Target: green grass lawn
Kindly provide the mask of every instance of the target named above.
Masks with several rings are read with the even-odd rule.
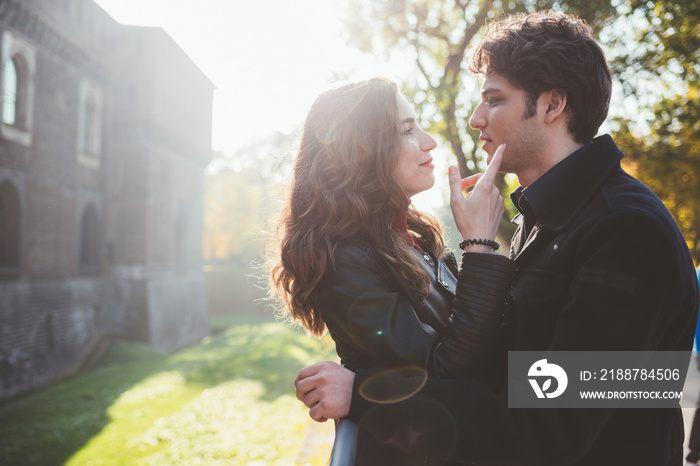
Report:
[[[333,428],[331,423],[314,427],[305,408],[293,394],[293,378],[304,365],[336,357],[330,339],[316,340],[263,314],[258,316],[212,316],[212,326],[226,329],[203,340],[198,344],[170,355],[161,354],[148,347],[118,340],[109,349],[95,370],[0,405],[0,465],[10,465],[265,465],[326,464],[331,447]],[[310,429],[319,434],[308,442]]]

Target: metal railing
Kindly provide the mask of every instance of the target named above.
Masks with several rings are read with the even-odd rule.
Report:
[[[355,462],[355,454],[357,434],[357,427],[354,422],[349,419],[345,418],[340,420],[336,426],[336,432],[330,460],[329,466],[354,466]]]

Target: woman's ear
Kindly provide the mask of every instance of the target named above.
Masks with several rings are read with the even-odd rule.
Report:
[[[546,105],[546,109],[544,117],[544,121],[548,123],[555,121],[559,116],[563,115],[566,107],[567,99],[566,94],[558,90],[551,90],[542,94],[541,96],[544,100],[544,104]]]

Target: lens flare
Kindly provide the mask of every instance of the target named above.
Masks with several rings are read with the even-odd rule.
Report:
[[[327,145],[331,144],[335,141],[337,136],[337,132],[334,128],[330,128],[325,134],[321,134],[318,132],[316,133],[316,137],[319,142],[325,145]]]
[[[426,370],[422,368],[414,366],[395,368],[379,372],[366,379],[359,387],[359,391],[360,395],[369,401],[381,404],[385,404],[396,403],[408,399],[420,391],[423,387],[428,379],[428,375]]]

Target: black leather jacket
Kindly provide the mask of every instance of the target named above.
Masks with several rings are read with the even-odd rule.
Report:
[[[322,316],[336,345],[337,352],[343,365],[353,371],[373,367],[397,367],[414,366],[425,369],[431,377],[449,378],[464,375],[478,369],[503,322],[507,296],[514,271],[514,263],[508,258],[494,254],[464,253],[460,271],[451,252],[439,261],[427,253],[414,251],[418,260],[429,274],[433,282],[430,294],[422,300],[410,289],[409,283],[368,244],[354,241],[340,245],[334,257],[335,265],[330,264],[316,289],[317,300]]]

